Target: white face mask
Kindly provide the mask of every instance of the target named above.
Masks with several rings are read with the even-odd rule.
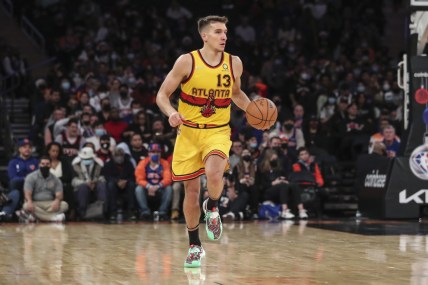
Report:
[[[132,109],[133,114],[135,115],[143,109],[138,108],[136,109]]]
[[[89,166],[93,164],[94,162],[94,160],[92,159],[82,159],[82,164],[86,166]]]

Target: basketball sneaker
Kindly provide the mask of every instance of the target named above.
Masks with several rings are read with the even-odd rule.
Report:
[[[209,239],[213,240],[217,240],[220,239],[222,232],[222,224],[218,208],[213,208],[211,211],[207,209],[207,205],[208,199],[204,201],[203,206],[203,210],[205,214],[206,228],[207,234]]]
[[[188,254],[184,264],[184,267],[189,268],[196,268],[201,266],[201,261],[204,256],[205,256],[205,252],[202,246],[194,245],[190,245],[188,252]]]
[[[302,219],[308,219],[308,215],[306,210],[300,210],[299,213],[299,218]]]
[[[295,215],[291,213],[292,212],[288,209],[287,209],[281,213],[281,218],[284,219],[294,219]]]

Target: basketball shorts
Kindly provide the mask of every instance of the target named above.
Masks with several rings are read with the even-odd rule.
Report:
[[[172,179],[175,181],[181,181],[194,179],[205,173],[205,160],[211,155],[218,155],[228,160],[230,148],[232,143],[230,139],[231,131],[228,125],[217,128],[199,129],[181,125],[178,130],[177,137],[174,149],[172,164]],[[229,163],[227,163],[225,171],[229,168]]]

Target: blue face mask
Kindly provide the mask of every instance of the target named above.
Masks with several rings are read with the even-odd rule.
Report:
[[[85,159],[83,160],[82,161],[83,165],[88,166],[89,166],[94,163],[93,159]]]
[[[106,134],[106,131],[103,129],[96,129],[95,132],[96,136],[100,137],[105,134]]]
[[[65,90],[69,90],[71,86],[70,82],[66,82],[68,81],[64,82],[61,84],[62,89]]]
[[[254,149],[257,148],[257,143],[250,143],[250,147]]]
[[[160,159],[159,154],[154,154],[150,156],[150,157],[152,161],[152,162],[156,163],[159,162],[159,157]]]

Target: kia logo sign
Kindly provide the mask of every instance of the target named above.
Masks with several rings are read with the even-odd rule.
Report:
[[[428,204],[428,189],[422,189],[408,197],[407,196],[407,190],[405,189],[399,193],[399,203],[402,204],[407,204],[411,202],[415,202],[417,204]]]

